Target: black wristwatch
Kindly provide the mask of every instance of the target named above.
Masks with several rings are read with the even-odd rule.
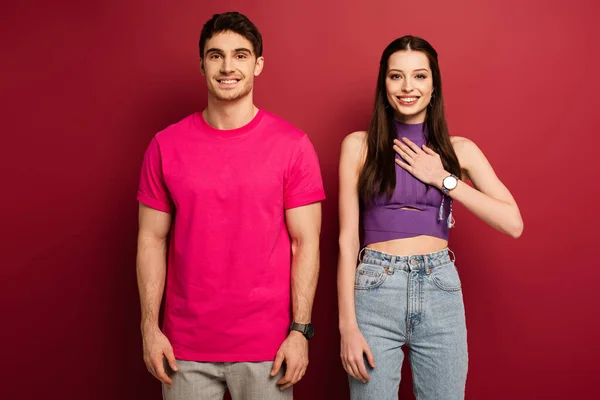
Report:
[[[294,322],[293,321],[290,327],[290,331],[295,330],[302,333],[308,341],[309,340],[314,336],[314,328],[312,324],[311,323],[307,324],[302,324]]]

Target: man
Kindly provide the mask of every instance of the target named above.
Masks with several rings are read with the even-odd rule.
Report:
[[[254,78],[261,73],[264,63],[261,34],[243,14],[232,12],[213,16],[203,27],[199,44],[201,69],[208,87],[208,104],[205,110],[191,115],[155,135],[145,152],[138,194],[140,204],[137,272],[141,303],[144,359],[149,371],[163,383],[164,399],[222,399],[227,388],[234,399],[292,399],[292,386],[303,377],[308,363],[308,340],[312,335],[311,314],[319,267],[319,241],[321,221],[321,202],[325,197],[317,156],[307,135],[282,119],[255,106],[252,97]],[[163,332],[158,326],[158,316],[166,280],[166,296]]]

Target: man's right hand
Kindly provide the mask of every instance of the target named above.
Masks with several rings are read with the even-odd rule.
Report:
[[[158,329],[158,327],[142,333],[143,345],[143,355],[144,361],[148,370],[152,375],[163,383],[170,387],[172,386],[172,380],[165,371],[163,360],[165,356],[172,370],[176,372],[178,370],[172,347],[167,337]]]

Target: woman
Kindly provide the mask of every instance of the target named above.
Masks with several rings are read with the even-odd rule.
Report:
[[[353,132],[344,139],[340,158],[340,222],[338,284],[342,364],[349,375],[351,398],[356,399],[397,399],[403,358],[402,345],[408,345],[415,393],[419,400],[442,400],[463,399],[468,363],[464,309],[460,280],[448,247],[449,229],[454,225],[452,202],[457,201],[494,228],[515,238],[521,235],[523,224],[518,207],[510,192],[497,177],[481,150],[469,139],[449,135],[444,113],[442,85],[436,52],[427,41],[417,37],[405,36],[394,41],[384,50],[380,62],[374,109],[368,132]],[[363,247],[360,251],[359,222],[363,222]],[[469,179],[474,187],[465,184]]]

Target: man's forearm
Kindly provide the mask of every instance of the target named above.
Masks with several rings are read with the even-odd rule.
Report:
[[[319,237],[318,234],[313,237],[301,239],[292,239],[292,261],[291,280],[292,302],[293,320],[298,323],[307,323],[311,322],[311,313],[318,280],[319,268]]]
[[[166,240],[144,237],[138,238],[138,248],[136,264],[137,278],[141,307],[141,327],[142,331],[148,331],[159,328],[158,322],[160,306],[164,290],[166,271]]]

